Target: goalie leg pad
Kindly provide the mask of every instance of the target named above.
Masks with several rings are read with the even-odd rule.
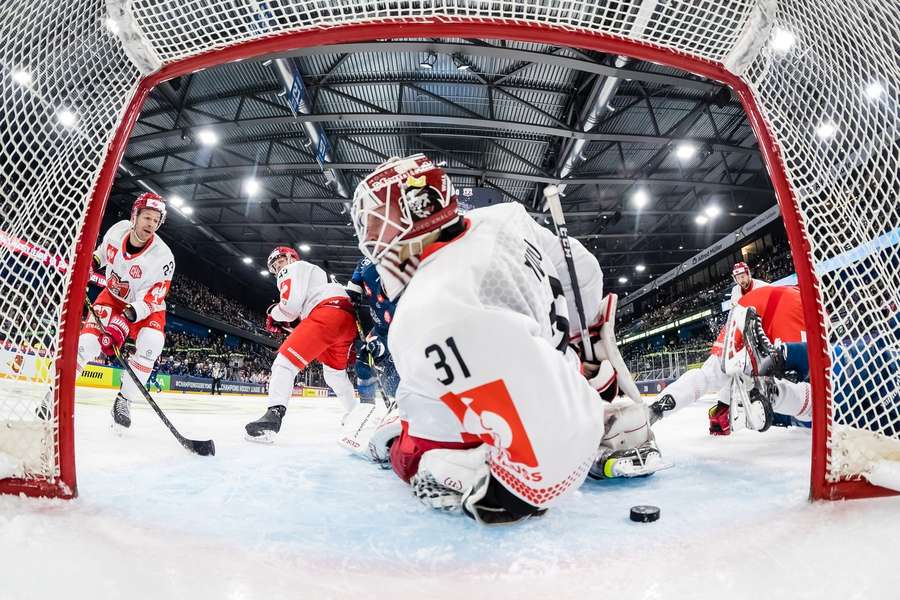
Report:
[[[607,405],[605,412],[606,422],[606,429],[600,445],[615,450],[621,450],[635,448],[652,439],[652,434],[650,430],[647,407],[642,403],[635,403],[629,398],[620,398]]]

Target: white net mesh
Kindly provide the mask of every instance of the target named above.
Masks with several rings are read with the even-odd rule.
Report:
[[[0,128],[3,133],[0,267],[3,273],[0,301],[0,339],[6,346],[4,360],[34,363],[31,372],[4,368],[6,387],[0,394],[0,421],[18,425],[0,431],[0,449],[26,477],[54,477],[58,461],[54,451],[39,469],[22,461],[43,446],[30,428],[35,402],[47,387],[25,382],[47,376],[47,364],[59,350],[58,328],[68,276],[52,263],[71,261],[104,154],[139,80],[138,63],[145,72],[172,62],[260,38],[300,31],[370,23],[461,22],[459,37],[476,35],[478,23],[505,23],[598,33],[674,51],[672,55],[724,65],[748,84],[781,154],[813,261],[821,266],[820,313],[827,316],[827,345],[838,356],[830,376],[836,422],[896,439],[898,435],[898,374],[900,255],[897,250],[898,204],[898,70],[900,6],[891,0],[827,2],[819,0],[635,0],[549,1],[449,0],[380,2],[275,0],[69,0],[62,2],[11,0],[6,3],[0,31]],[[836,461],[827,471],[833,481],[859,472],[843,472]],[[12,382],[31,394],[6,391]]]

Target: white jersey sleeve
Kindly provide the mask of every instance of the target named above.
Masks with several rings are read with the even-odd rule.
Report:
[[[756,279],[751,279],[751,286],[747,291],[743,291],[739,284],[734,285],[731,291],[730,305],[732,308],[738,304],[743,295],[753,290],[770,286],[770,283]]]
[[[559,337],[553,318],[555,296],[551,279],[560,277],[539,238],[536,227],[521,205],[510,203],[474,210],[466,215],[466,232],[449,243],[431,245],[399,301],[389,335],[389,346],[404,387],[415,393],[398,395],[399,406],[408,421],[409,435],[440,441],[482,441],[490,446],[489,467],[494,477],[513,493],[533,506],[547,507],[566,492],[579,486],[596,455],[603,433],[603,402],[567,356],[568,349]]]
[[[304,319],[320,303],[328,299],[338,297],[348,297],[344,287],[337,283],[329,282],[327,275],[323,269],[311,263],[302,260],[292,262],[280,270],[277,276],[277,285],[279,292],[279,303],[272,309],[271,314],[276,321],[285,322],[292,322],[297,319]]]
[[[133,307],[138,322],[153,313],[166,310],[165,299],[169,290],[175,267],[174,257],[168,246],[158,235],[154,235],[141,250],[134,254],[127,254],[127,241],[131,228],[130,222],[123,220],[112,226],[105,234],[100,246],[95,252],[101,259],[101,263],[105,268],[108,291],[115,297]]]

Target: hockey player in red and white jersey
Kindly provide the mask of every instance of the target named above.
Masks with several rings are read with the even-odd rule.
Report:
[[[608,409],[608,421],[637,422],[632,431],[613,426],[604,438],[605,403],[597,390],[613,391],[620,377],[606,361],[589,367],[591,379],[582,374],[581,362],[567,341],[578,328],[571,288],[558,238],[532,220],[520,203],[510,203],[474,210],[460,218],[453,189],[445,173],[423,154],[387,161],[360,183],[355,193],[352,214],[362,253],[376,263],[387,295],[399,300],[387,341],[402,381],[397,395],[403,432],[390,448],[392,468],[411,484],[415,495],[430,507],[461,511],[482,523],[507,523],[540,514],[584,481],[605,443],[618,449],[652,442],[645,406],[639,402]],[[571,243],[584,309],[591,322],[601,322],[610,303],[602,294],[602,275],[598,263],[576,240]],[[595,356],[604,356],[598,339]]]
[[[730,308],[736,306],[744,295],[754,290],[771,285],[769,283],[761,280],[752,278],[751,272],[748,265],[744,262],[738,262],[733,266],[732,277],[735,283],[731,291],[730,300]]]
[[[732,400],[730,393],[731,376],[725,373],[723,356],[728,350],[726,346],[726,330],[730,323],[735,320],[733,315],[713,345],[710,355],[700,368],[688,370],[673,383],[665,388],[650,406],[653,420],[691,404],[707,393],[719,392],[718,401],[709,411],[710,435],[730,435],[729,411]],[[806,337],[805,324],[799,290],[795,287],[766,285],[755,289],[740,298],[737,309],[753,309],[752,318],[739,321],[740,336],[736,336],[738,346],[743,347],[742,337],[747,339],[750,348],[760,343],[769,346],[769,339],[781,343],[795,343],[804,342]],[[797,386],[779,380],[774,382],[782,394],[771,408],[777,413],[794,417],[805,421],[811,418],[811,406],[808,395],[791,393]],[[751,397],[751,403],[756,401]]]
[[[99,327],[90,314],[82,329],[78,344],[77,367],[79,374],[87,363],[103,354],[110,356],[129,339],[135,342],[135,351],[129,359],[129,364],[140,382],[145,385],[164,346],[165,310],[165,299],[170,287],[175,265],[171,250],[156,233],[166,219],[166,204],[158,194],[148,192],[140,195],[133,204],[130,220],[123,220],[115,224],[106,232],[93,255],[93,268],[105,273],[106,287],[93,302],[95,311],[104,325],[105,331]],[[123,377],[121,387],[112,407],[112,415],[116,425],[126,428],[130,426],[130,403],[144,397],[130,377]],[[45,402],[41,410],[47,417],[49,403]]]
[[[353,306],[343,286],[329,280],[324,270],[301,259],[298,253],[291,247],[276,247],[270,254],[267,261],[268,270],[277,276],[276,284],[280,294],[279,301],[270,307],[267,318],[267,328],[271,333],[290,332],[280,347],[272,366],[267,399],[268,408],[263,417],[246,425],[247,440],[271,443],[280,429],[293,389],[296,376],[314,360],[322,362],[325,381],[337,396],[347,414],[357,405],[355,390],[346,373],[351,345],[357,334],[356,318]]]

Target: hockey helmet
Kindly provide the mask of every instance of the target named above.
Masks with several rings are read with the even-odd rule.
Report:
[[[282,257],[290,258],[291,262],[300,260],[299,252],[288,246],[278,246],[272,250],[267,259],[267,267],[270,273],[274,274],[277,272],[274,267],[275,261]]]
[[[456,193],[445,171],[422,153],[403,158],[393,158],[384,163],[360,182],[355,191],[351,210],[352,220],[359,242],[359,247],[363,255],[376,262],[389,250],[403,243],[419,241],[427,234],[440,230],[458,220]]]
[[[158,194],[151,192],[145,192],[138,196],[133,203],[130,220],[133,227],[136,223],[137,217],[142,210],[146,209],[157,210],[160,214],[160,220],[157,229],[162,226],[166,219],[167,209],[164,199]]]
[[[750,276],[751,274],[749,267],[745,262],[737,262],[733,267],[732,272],[732,276],[735,280],[739,274],[744,274]]]

